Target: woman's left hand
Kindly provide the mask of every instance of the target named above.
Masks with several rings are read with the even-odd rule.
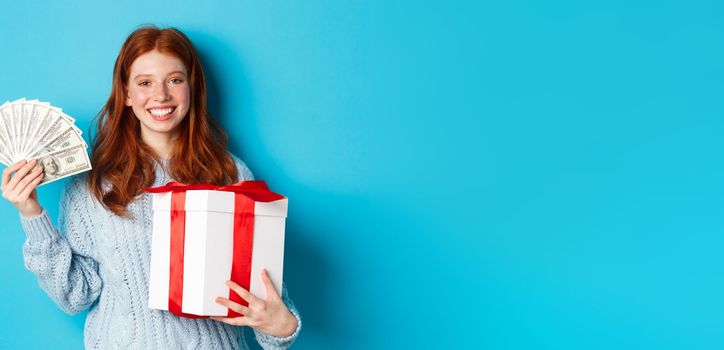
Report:
[[[237,326],[248,326],[272,336],[281,337],[286,337],[294,333],[297,328],[297,319],[288,309],[282,299],[276,291],[270,278],[265,268],[262,272],[262,279],[265,285],[267,297],[266,300],[258,298],[242,287],[232,281],[226,281],[227,286],[237,293],[240,297],[248,302],[248,306],[244,306],[223,297],[217,297],[216,302],[242,315],[239,317],[230,317],[212,316],[211,319]]]

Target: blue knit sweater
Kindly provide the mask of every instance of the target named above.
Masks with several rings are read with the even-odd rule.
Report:
[[[148,308],[148,286],[153,212],[151,195],[145,193],[128,205],[130,218],[122,218],[105,209],[92,196],[88,189],[85,175],[78,175],[69,180],[63,190],[58,231],[45,210],[38,216],[27,218],[20,215],[22,226],[27,236],[24,248],[25,267],[37,275],[41,286],[54,301],[67,313],[74,314],[90,308],[85,325],[84,338],[85,348],[93,349],[248,349],[242,329],[209,319],[191,319],[179,317],[168,312]],[[258,342],[265,349],[286,349],[296,338],[301,328],[301,319],[283,286],[283,299],[290,310],[298,320],[298,328],[290,337],[279,338],[254,330]],[[165,162],[156,165],[156,178],[153,186],[163,185],[170,181]],[[240,180],[250,180],[254,177],[244,163],[235,157]]]

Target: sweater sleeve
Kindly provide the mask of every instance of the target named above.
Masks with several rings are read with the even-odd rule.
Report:
[[[70,180],[62,191],[59,224],[64,234],[60,233],[52,223],[48,212],[43,209],[40,215],[28,218],[20,215],[21,223],[27,237],[23,249],[25,266],[37,276],[41,287],[66,313],[75,314],[84,310],[94,303],[101,293],[102,282],[98,270],[98,264],[91,256],[92,246],[88,228],[87,215],[89,208],[83,208],[89,204],[84,191],[84,182],[80,180],[81,175]]]
[[[296,330],[290,335],[286,337],[278,337],[270,335],[254,329],[254,331],[257,341],[264,350],[281,350],[286,349],[291,346],[298,336],[302,326],[302,322],[299,313],[291,299],[289,298],[286,286],[283,282],[282,287],[282,298],[287,307],[297,320],[298,324]]]

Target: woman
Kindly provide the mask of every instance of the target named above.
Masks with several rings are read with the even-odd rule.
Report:
[[[23,229],[28,237],[23,250],[26,266],[37,275],[41,286],[64,311],[74,314],[90,308],[85,325],[85,348],[112,349],[226,349],[247,348],[241,326],[252,326],[258,342],[266,349],[287,348],[296,338],[301,326],[299,315],[283,289],[281,298],[275,291],[268,276],[263,274],[268,296],[265,300],[256,297],[232,282],[229,287],[249,303],[248,308],[220,296],[216,301],[244,315],[237,318],[215,317],[208,319],[191,319],[147,308],[152,220],[151,198],[142,188],[162,185],[168,182],[227,184],[254,178],[245,164],[226,150],[226,134],[208,117],[204,75],[195,48],[184,34],[173,28],[144,27],[133,32],[124,43],[116,60],[110,97],[99,115],[91,156],[92,172],[73,177],[65,187],[61,198],[60,231],[54,227],[47,212],[40,206],[35,188],[43,178],[43,168],[34,160],[15,164],[2,171],[2,195],[19,210]]]

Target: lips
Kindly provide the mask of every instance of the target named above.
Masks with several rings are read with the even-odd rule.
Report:
[[[148,109],[147,110],[152,116],[155,120],[161,121],[169,119],[176,108],[175,106],[164,106],[160,107],[156,107]]]

